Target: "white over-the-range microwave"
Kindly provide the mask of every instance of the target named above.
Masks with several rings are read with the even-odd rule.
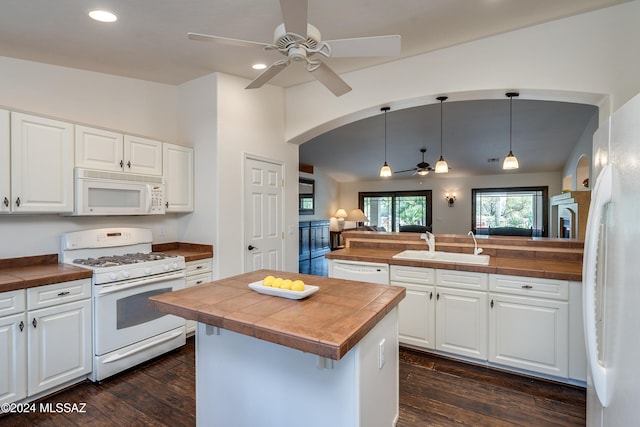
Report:
[[[155,176],[103,171],[80,168],[75,168],[75,208],[72,215],[82,216],[95,215],[142,215],[165,214],[165,189],[164,178],[160,176]]]

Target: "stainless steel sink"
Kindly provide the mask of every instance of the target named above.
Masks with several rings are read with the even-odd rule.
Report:
[[[490,255],[479,255],[438,251],[418,250],[406,250],[393,256],[394,259],[416,260],[442,262],[457,263],[483,265],[488,265],[490,260]]]

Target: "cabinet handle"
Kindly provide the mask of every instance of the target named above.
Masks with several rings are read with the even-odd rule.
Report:
[[[436,294],[436,298],[439,302],[439,293]]]
[[[199,265],[195,268],[197,269],[201,269],[205,266],[202,265]]]
[[[493,308],[494,306],[494,300],[492,299],[490,303],[490,307]]]
[[[120,167],[122,168],[124,165],[124,163],[122,159],[119,163]]]
[[[169,209],[167,208],[169,208],[169,203],[167,202],[169,201],[165,202],[165,208]]]
[[[433,292],[430,292],[430,298],[429,296],[430,300],[432,300],[433,296]]]
[[[24,321],[21,321],[19,324],[19,328],[21,332],[24,330]]]
[[[9,201],[7,197],[4,197],[3,204],[6,206],[4,207],[8,207],[9,205]]]
[[[203,282],[204,281],[200,280],[196,282],[196,285],[199,285],[203,283]]]
[[[18,208],[19,207],[21,203],[20,198],[19,196],[16,200],[16,204]]]
[[[37,323],[38,323],[36,319],[37,318],[33,318],[32,324],[35,329],[37,327]]]
[[[127,164],[127,166],[130,170],[131,166],[131,161],[128,161]]]
[[[246,248],[250,251],[255,249],[259,249],[258,248],[252,245],[250,245]]]
[[[525,289],[531,289],[534,287],[531,285],[522,285],[522,288]]]
[[[65,296],[70,294],[70,291],[65,291],[58,293],[57,296],[62,297],[60,296]]]

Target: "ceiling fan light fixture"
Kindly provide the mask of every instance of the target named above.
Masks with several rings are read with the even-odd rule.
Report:
[[[384,163],[380,170],[379,176],[385,178],[392,176],[392,171],[387,162],[386,156],[387,150],[387,113],[390,109],[390,107],[386,106],[381,108],[381,111],[384,112],[384,153],[385,151],[384,159],[385,157]]]
[[[510,98],[510,106],[509,137],[509,143],[510,147],[508,155],[505,158],[502,166],[503,170],[513,170],[519,168],[519,164],[517,159],[512,152],[512,102],[514,96],[519,96],[519,92],[508,92],[504,95]]]
[[[255,63],[257,64],[253,64],[252,67],[255,70],[263,70],[267,68],[267,65],[263,63]]]
[[[417,170],[417,174],[420,176],[425,176],[429,174],[429,170],[425,168],[421,169],[419,169]]]
[[[441,96],[436,98],[436,99],[440,101],[440,135],[441,155],[438,161],[435,166],[435,173],[448,173],[449,169],[448,165],[445,160],[442,153],[443,151],[443,105],[442,107],[443,102],[449,98],[446,96]]]

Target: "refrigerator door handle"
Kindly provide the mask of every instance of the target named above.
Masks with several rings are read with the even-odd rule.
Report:
[[[592,199],[589,211],[585,239],[583,270],[583,315],[587,356],[587,360],[593,381],[595,391],[603,407],[608,406],[609,398],[607,387],[607,369],[599,363],[596,324],[596,304],[595,297],[596,285],[597,263],[603,261],[598,259],[598,246],[601,240],[600,227],[604,210],[607,204],[612,201],[613,166],[609,163],[601,171],[596,181],[592,195]]]

